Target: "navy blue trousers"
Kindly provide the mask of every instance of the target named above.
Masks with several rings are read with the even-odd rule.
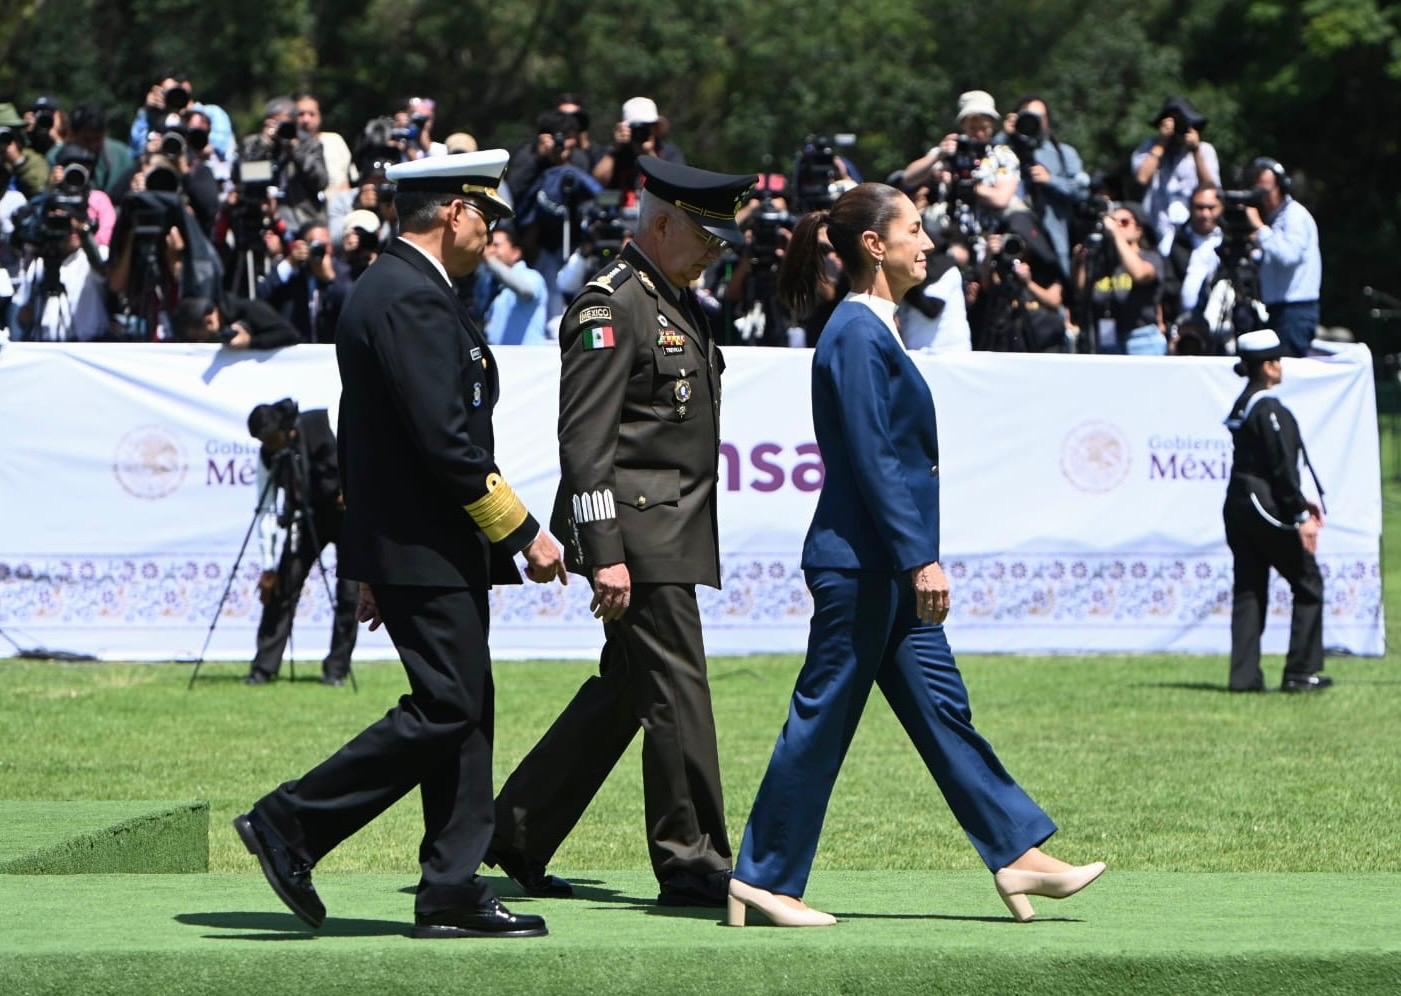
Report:
[[[916,615],[912,585],[905,574],[820,569],[805,573],[815,603],[806,658],[796,683],[787,720],[779,736],[745,830],[735,877],[746,883],[785,895],[801,896],[805,890],[830,795],[873,683],[878,685],[924,761],[954,815],[990,871],[1002,868],[1055,832],[1057,826],[1015,782],[974,727],[966,690],[941,626],[922,623]]]
[[[1268,315],[1271,325],[1291,355],[1297,357],[1307,357],[1319,323],[1319,305],[1317,300],[1306,302],[1290,302],[1267,305]]]

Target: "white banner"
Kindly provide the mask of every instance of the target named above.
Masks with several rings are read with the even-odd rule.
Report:
[[[940,424],[943,560],[954,587],[950,639],[958,652],[1174,651],[1224,653],[1229,649],[1231,562],[1220,515],[1232,446],[1222,421],[1242,385],[1227,359],[1032,356],[976,353],[915,359],[934,391]],[[291,395],[305,409],[328,406],[334,424],[339,391],[333,348],[303,345],[272,354],[236,354],[203,345],[11,344],[0,350],[0,389],[7,427],[0,441],[0,628],[14,642],[125,659],[175,659],[196,656],[204,642],[254,507],[256,441],[247,436],[246,417],[253,405]],[[808,350],[734,348],[726,351],[719,508],[724,590],[699,589],[709,653],[801,652],[811,606],[797,563],[822,476],[810,418]],[[1326,492],[1329,515],[1319,554],[1326,584],[1325,643],[1368,656],[1384,652],[1379,553],[1381,521],[1377,426],[1369,355],[1355,346],[1328,360],[1287,361],[1281,395],[1298,417]],[[547,520],[556,484],[557,349],[549,345],[498,350],[504,391],[495,418],[500,466],[538,518]],[[493,592],[492,645],[497,657],[593,656],[601,644],[601,629],[588,613],[588,587],[578,578],[566,589],[528,585]],[[256,543],[251,543],[213,633],[210,659],[250,659],[258,616]],[[300,660],[319,659],[329,640],[330,611],[319,575],[312,575],[298,611],[293,651]],[[1267,652],[1282,652],[1288,636],[1289,589],[1275,579],[1265,640]],[[357,657],[392,656],[383,635],[362,631]]]

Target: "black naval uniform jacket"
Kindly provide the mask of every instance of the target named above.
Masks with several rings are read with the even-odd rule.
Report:
[[[596,566],[626,563],[632,582],[720,585],[716,499],[719,444],[720,379],[724,360],[705,328],[703,316],[687,291],[677,292],[633,244],[583,288],[566,312],[560,330],[562,361],[558,431],[561,475],[550,530],[565,541],[567,569],[589,577]]]
[[[1237,399],[1225,424],[1233,436],[1234,455],[1224,509],[1227,515],[1260,517],[1274,527],[1292,530],[1308,518],[1307,500],[1300,486],[1299,460],[1301,455],[1313,474],[1294,415],[1272,394],[1256,387],[1248,387]]]
[[[502,478],[493,455],[492,411],[499,392],[497,369],[486,341],[438,270],[416,248],[396,239],[354,286],[338,325],[336,348],[342,386],[338,439],[346,511],[338,560],[342,575],[368,583],[468,588],[521,582],[511,557],[536,537],[539,527]]]

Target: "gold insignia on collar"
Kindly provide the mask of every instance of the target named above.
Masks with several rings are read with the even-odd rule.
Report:
[[[654,284],[649,275],[645,271],[638,269],[637,274],[638,278],[648,291],[655,293],[656,289]]]

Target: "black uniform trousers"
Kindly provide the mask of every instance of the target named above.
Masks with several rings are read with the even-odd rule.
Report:
[[[308,538],[304,537],[295,550],[285,543],[278,567],[278,589],[264,606],[257,633],[257,647],[252,669],[272,677],[279,672],[284,650],[292,631],[296,607],[310,571],[329,541],[321,539],[318,527],[319,550],[314,550]],[[357,635],[358,584],[351,580],[337,577],[333,587],[335,600],[330,649],[323,663],[323,675],[329,678],[343,679],[348,673]]]
[[[621,620],[606,624],[599,676],[591,677],[503,786],[496,803],[496,839],[501,847],[547,863],[577,822],[637,732],[643,731],[642,765],[649,855],[659,883],[681,872],[700,875],[731,868],[732,854],[727,835],[701,624],[694,584],[633,584],[630,605]]]
[[[1231,505],[1225,509],[1226,538],[1234,557],[1231,658],[1229,684],[1232,690],[1254,690],[1264,687],[1260,665],[1261,639],[1265,624],[1268,599],[1269,570],[1272,566],[1291,586],[1293,601],[1291,631],[1284,671],[1285,677],[1304,677],[1323,670],[1323,581],[1314,555],[1304,550],[1297,532],[1269,525],[1253,508]]]
[[[492,766],[494,695],[487,641],[489,622],[486,590],[372,585],[384,624],[406,669],[411,691],[380,719],[300,779],[284,784],[258,802],[255,807],[302,857],[314,863],[389,807],[417,784],[420,789],[425,826],[419,854],[422,876],[414,908],[419,915],[478,905],[492,894],[476,873],[490,842],[493,827]]]

